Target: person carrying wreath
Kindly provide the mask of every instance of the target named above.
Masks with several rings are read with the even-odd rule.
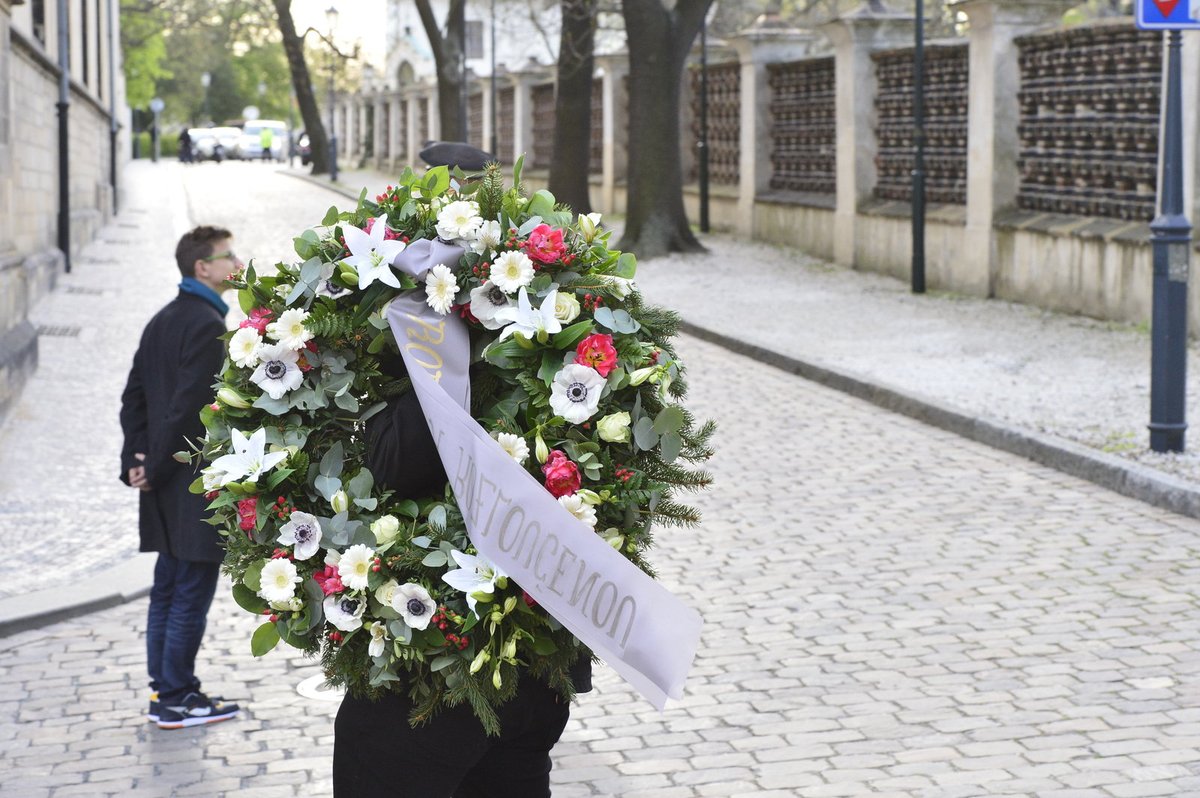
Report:
[[[513,698],[497,708],[501,731],[498,737],[489,737],[467,701],[445,710],[415,729],[408,722],[413,702],[401,691],[389,691],[377,700],[346,694],[336,718],[333,773],[335,798],[550,798],[551,752],[569,720],[569,699],[525,671]],[[416,394],[411,391],[388,402],[387,408],[367,421],[367,464],[378,483],[402,496],[416,498],[444,495],[447,478]],[[591,691],[591,654],[584,653],[569,672],[575,693]]]
[[[124,435],[120,480],[139,491],[139,551],[158,553],[150,596],[146,631],[147,665],[152,693],[147,717],[161,728],[175,729],[227,720],[238,713],[238,705],[204,695],[194,669],[224,554],[217,529],[206,521],[206,497],[188,492],[194,477],[192,469],[172,457],[205,434],[198,412],[213,399],[211,385],[223,362],[226,305],[220,295],[227,278],[243,264],[231,249],[232,235],[227,229],[200,225],[180,238],[174,255],[182,276],[178,295],[155,315],[145,327],[122,396],[120,420]]]

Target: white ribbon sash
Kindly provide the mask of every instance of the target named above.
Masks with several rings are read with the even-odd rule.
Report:
[[[614,550],[609,544],[557,502],[544,486],[508,455],[469,414],[469,342],[466,324],[455,315],[441,316],[426,305],[419,290],[394,299],[386,313],[474,545],[661,711],[668,697],[678,699],[697,649],[702,622],[700,615]],[[455,264],[463,250],[440,243],[421,240],[399,254],[394,265],[419,279],[436,264]]]

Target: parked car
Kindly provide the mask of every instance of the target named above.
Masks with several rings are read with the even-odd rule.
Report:
[[[246,160],[257,160],[263,158],[262,137],[264,129],[271,130],[270,159],[277,161],[283,161],[287,156],[288,128],[286,122],[271,120],[255,120],[246,122],[238,139],[237,148],[237,157]]]
[[[193,128],[189,130],[195,159],[199,161],[210,160],[219,162],[225,159],[236,157],[235,149],[242,131],[235,127],[215,127],[211,128]]]
[[[306,131],[301,131],[297,140],[296,149],[296,154],[300,157],[302,165],[308,166],[312,159],[310,139]]]

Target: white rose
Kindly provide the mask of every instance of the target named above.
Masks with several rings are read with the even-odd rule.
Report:
[[[394,540],[398,533],[400,528],[400,523],[398,519],[391,515],[386,515],[381,517],[371,524],[370,529],[374,533],[377,543],[382,546]]]
[[[581,309],[580,304],[573,294],[564,292],[559,292],[556,297],[554,309],[554,315],[561,323],[566,324],[572,321],[579,316]]]

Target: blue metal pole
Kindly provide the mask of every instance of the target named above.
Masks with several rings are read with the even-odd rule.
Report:
[[[913,60],[913,127],[914,163],[912,173],[911,205],[912,213],[912,245],[911,290],[915,294],[925,293],[925,165],[924,161],[925,141],[924,74],[924,33],[923,0],[917,0],[915,8],[915,42]]]
[[[1180,452],[1184,451],[1186,426],[1187,301],[1191,243],[1191,228],[1183,208],[1183,163],[1181,53],[1182,36],[1180,30],[1170,30],[1169,35],[1166,104],[1164,115],[1164,145],[1160,213],[1151,225],[1153,250],[1153,279],[1150,447],[1155,452]]]

